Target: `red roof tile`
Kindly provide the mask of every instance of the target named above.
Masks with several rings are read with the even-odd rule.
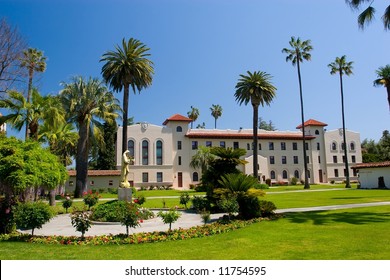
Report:
[[[305,128],[307,126],[327,126],[327,124],[313,119],[310,119],[305,122],[304,123]],[[302,128],[302,124],[301,124],[296,127],[298,129]]]
[[[88,176],[120,176],[121,172],[121,170],[88,170]],[[76,176],[76,170],[68,170],[68,172],[69,176],[74,177]]]
[[[181,115],[179,114],[175,114],[173,115],[164,121],[163,125],[165,125],[170,121],[177,121],[192,122],[192,119],[189,118]]]
[[[228,131],[224,130],[218,131],[205,130],[201,129],[202,130],[191,130],[185,135],[190,138],[200,138],[223,139],[252,139],[253,135],[252,133],[236,131]],[[291,140],[302,140],[302,134],[298,133],[290,132],[292,133],[284,132],[279,133],[277,132],[264,133],[258,132],[258,138],[260,139]],[[306,135],[306,139],[315,139],[315,136],[310,136]]]
[[[352,167],[354,169],[374,168],[389,167],[390,167],[390,161],[384,161],[386,162],[381,162],[365,163],[361,163],[357,164]]]

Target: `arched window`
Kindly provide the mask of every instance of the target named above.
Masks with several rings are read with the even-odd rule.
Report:
[[[143,142],[142,140],[142,165],[147,165],[149,164],[148,160],[149,162],[149,145],[148,141],[144,140]]]
[[[332,150],[332,151],[336,151],[337,149],[337,143],[336,142],[332,142],[332,148],[331,146]]]
[[[315,130],[315,135],[319,135],[319,133],[320,135],[319,130]]]
[[[300,178],[299,173],[298,169],[297,171],[296,169],[294,172],[294,177],[298,179]]]
[[[351,151],[355,151],[355,144],[356,143],[352,142],[350,144],[350,149]]]
[[[199,181],[199,177],[198,172],[194,172],[192,177],[194,178],[192,180],[195,182]]]
[[[287,179],[288,178],[288,174],[286,170],[283,170],[282,175],[283,179]]]
[[[177,126],[176,128],[176,132],[182,132],[182,127],[181,126]]]
[[[345,143],[343,141],[341,144],[341,150],[343,150],[344,152],[345,147]]]
[[[275,171],[272,170],[270,173],[270,175],[271,179],[275,179],[276,178]]]
[[[158,165],[162,165],[163,163],[163,145],[161,140],[158,140],[156,143],[156,164]]]
[[[128,143],[128,148],[127,148],[132,158],[134,159],[135,150],[134,146],[135,147],[134,141],[133,140],[129,140]],[[134,162],[133,160],[131,164],[134,164]]]

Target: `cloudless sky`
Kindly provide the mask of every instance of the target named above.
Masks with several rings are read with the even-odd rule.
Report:
[[[390,32],[384,31],[381,18],[388,1],[373,1],[377,12],[375,21],[363,31],[357,27],[358,12],[351,10],[344,0],[313,1],[305,0],[164,0],[109,0],[55,0],[0,0],[0,17],[6,17],[9,24],[17,27],[30,46],[42,50],[48,58],[46,71],[36,83],[43,94],[57,94],[61,89],[60,81],[69,82],[71,77],[76,75],[89,76],[101,78],[101,55],[125,39],[132,37],[138,39],[149,47],[155,70],[152,86],[138,94],[130,96],[129,113],[137,123],[143,121],[159,125],[167,118],[176,113],[187,115],[191,105],[200,110],[200,116],[195,125],[205,122],[207,128],[214,128],[214,121],[209,109],[213,103],[222,105],[223,113],[217,122],[218,128],[225,129],[252,128],[252,107],[237,104],[234,97],[235,87],[240,74],[244,74],[248,71],[264,71],[273,76],[272,81],[277,88],[277,95],[270,107],[260,108],[259,115],[266,121],[272,120],[278,130],[294,130],[300,123],[300,108],[297,69],[285,61],[286,54],[280,51],[288,46],[291,36],[299,37],[303,40],[310,39],[313,47],[312,60],[304,62],[301,66],[306,120],[311,118],[327,123],[329,130],[341,128],[340,88],[338,75],[330,75],[328,65],[338,56],[346,55],[348,61],[354,61],[354,75],[344,78],[346,128],[361,133],[361,141],[365,138],[379,140],[384,129],[389,129],[389,109],[387,103],[386,88],[373,88],[373,82],[376,78],[375,70],[390,63]],[[122,100],[122,93],[116,93],[117,99]]]

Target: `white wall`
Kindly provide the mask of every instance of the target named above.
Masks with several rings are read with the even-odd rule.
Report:
[[[384,177],[384,181],[387,188],[390,188],[390,167],[382,167],[380,168],[364,168],[359,170],[359,176],[360,188],[368,189],[377,188],[378,188],[378,178],[380,177]]]

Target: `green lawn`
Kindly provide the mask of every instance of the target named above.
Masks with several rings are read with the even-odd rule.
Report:
[[[300,260],[305,259],[328,260],[345,260],[349,259],[358,260],[390,260],[390,242],[388,242],[388,234],[390,226],[390,206],[381,206],[355,209],[301,213],[291,213],[278,220],[262,222],[228,233],[203,238],[150,244],[131,245],[73,246],[32,244],[13,242],[2,242],[0,248],[0,259],[100,259],[104,260],[137,259],[167,260],[196,259],[204,260],[209,259],[233,259]]]

